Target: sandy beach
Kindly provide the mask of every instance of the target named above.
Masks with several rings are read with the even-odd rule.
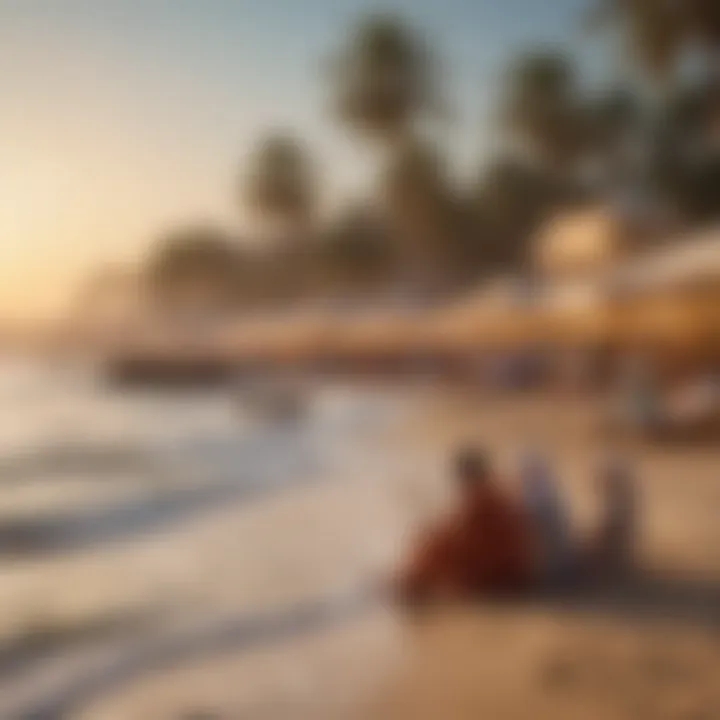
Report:
[[[509,469],[516,449],[527,442],[553,452],[571,503],[578,534],[588,527],[596,510],[591,475],[593,463],[604,450],[594,431],[597,402],[566,396],[491,398],[470,390],[355,388],[322,389],[299,425],[264,429],[248,442],[245,458],[256,457],[254,493],[228,490],[226,478],[248,473],[253,463],[215,462],[216,477],[157,478],[151,495],[134,480],[86,482],[86,504],[95,509],[155,500],[153,519],[110,538],[92,528],[54,555],[38,544],[6,561],[2,591],[5,661],[0,652],[0,716],[108,720],[162,720],[174,718],[561,718],[648,718],[707,719],[720,717],[720,481],[720,449],[636,449],[643,499],[642,557],[648,576],[634,586],[592,598],[444,609],[412,621],[385,605],[374,588],[395,566],[414,528],[441,510],[447,495],[445,468],[448,452],[459,442],[474,440],[496,453],[500,466]],[[65,509],[66,525],[82,497],[82,482],[71,472],[44,495],[35,484],[3,487],[3,518],[27,515],[28,508]],[[190,496],[191,512],[175,499],[169,512],[162,493],[197,492],[199,482],[205,492]],[[220,494],[206,494],[211,483],[220,485]]]

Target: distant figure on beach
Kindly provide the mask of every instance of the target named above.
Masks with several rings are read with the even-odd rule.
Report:
[[[628,463],[616,458],[610,458],[601,466],[598,476],[598,488],[603,508],[599,524],[590,546],[590,569],[595,577],[605,578],[623,574],[633,569],[635,558],[635,543],[638,529],[637,492],[634,472]]]
[[[537,452],[531,451],[525,453],[521,460],[520,477],[523,499],[534,530],[534,536],[538,546],[537,553],[537,578],[540,585],[545,587],[563,584],[569,580],[572,573],[575,555],[570,534],[570,525],[565,504],[562,500],[556,477],[548,460]]]
[[[651,365],[641,356],[630,356],[626,361],[621,379],[625,419],[631,426],[642,433],[651,435],[662,430],[665,420],[662,406],[661,395],[656,378]]]
[[[475,596],[511,594],[526,591],[533,581],[534,563],[531,524],[521,505],[505,494],[496,481],[490,462],[482,453],[475,450],[463,450],[455,459],[454,476],[457,495],[455,509],[439,526],[429,531],[422,537],[401,573],[399,584],[401,599],[411,604],[442,598],[459,598]]]

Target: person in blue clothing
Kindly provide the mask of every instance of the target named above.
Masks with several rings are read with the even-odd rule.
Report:
[[[532,523],[537,547],[536,558],[537,577],[540,587],[554,586],[568,582],[571,578],[575,560],[568,515],[566,505],[562,497],[557,478],[548,460],[540,453],[533,451],[527,451],[522,458],[520,468],[521,491],[526,509]]]

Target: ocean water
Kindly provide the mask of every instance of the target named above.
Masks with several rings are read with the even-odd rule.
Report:
[[[529,437],[554,457],[580,534],[599,510],[592,480],[593,458],[601,457],[602,441],[591,433],[593,408],[580,398],[483,399],[464,391],[320,384],[307,388],[306,410],[293,420],[258,417],[236,392],[183,393],[119,392],[104,386],[92,366],[20,361],[5,362],[0,369],[0,712],[2,720],[178,720],[193,717],[286,720],[373,717],[362,705],[409,672],[408,712],[391,710],[382,717],[417,717],[411,708],[439,707],[445,682],[453,704],[456,675],[452,648],[420,622],[418,643],[410,642],[400,617],[384,603],[382,589],[414,529],[445,501],[447,453],[460,441],[477,440],[503,460]],[[662,574],[638,594],[599,603],[589,615],[566,614],[566,605],[490,614],[468,625],[459,616],[456,636],[467,642],[467,707],[493,712],[506,706],[513,717],[548,700],[547,687],[536,682],[549,660],[584,656],[594,674],[612,665],[622,677],[641,678],[645,670],[623,654],[608,664],[597,640],[615,627],[619,650],[642,640],[634,631],[639,609],[680,635],[666,647],[667,657],[687,657],[687,698],[714,691],[718,648],[688,647],[717,627],[718,588],[717,447],[675,451],[650,447],[637,458],[643,498],[642,550]],[[583,690],[570,707],[577,716],[600,698]],[[430,639],[429,652],[420,652],[419,677],[411,669],[423,639]],[[518,696],[516,678],[535,693],[530,701]],[[632,693],[648,694],[648,685],[638,680]],[[569,709],[564,695],[557,700],[560,714]]]
[[[138,476],[161,469],[185,475],[196,473],[205,479],[236,474],[239,468],[269,475],[291,476],[303,469],[312,458],[326,464],[339,459],[380,420],[388,417],[397,403],[387,392],[318,387],[310,392],[306,412],[299,418],[277,418],[276,422],[256,416],[230,388],[204,391],[117,390],[104,385],[100,376],[90,366],[59,367],[44,363],[15,361],[0,363],[0,472],[5,480],[40,482],[58,474],[91,474],[95,480],[118,471],[134,471]]]
[[[232,389],[182,392],[122,391],[105,386],[93,365],[63,365],[18,359],[0,362],[0,561],[5,567],[0,589],[3,620],[0,629],[0,717],[73,717],[105,693],[133,683],[133,676],[225,648],[235,653],[274,636],[292,635],[307,625],[324,624],[368,602],[374,570],[386,563],[397,544],[401,498],[387,480],[401,473],[420,473],[423,460],[407,458],[391,439],[413,408],[406,394],[377,388],[320,385],[305,389],[307,403],[298,418],[258,418]],[[160,617],[149,624],[133,619],[158,612]]]

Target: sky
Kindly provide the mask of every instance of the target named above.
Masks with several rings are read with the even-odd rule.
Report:
[[[584,50],[580,19],[589,0],[393,0],[384,3],[353,0],[0,0],[0,320],[44,317],[63,311],[83,279],[101,265],[138,262],[158,236],[176,225],[208,221],[247,231],[237,194],[237,179],[244,159],[268,129],[288,130],[303,140],[318,163],[326,205],[331,208],[345,198],[368,193],[372,177],[372,154],[333,121],[322,59],[341,44],[352,24],[368,12],[390,10],[400,14],[427,36],[443,64],[453,116],[446,140],[459,174],[475,172],[481,160],[492,153],[492,136],[487,127],[497,81],[504,64],[522,47],[558,43],[574,52]]]

